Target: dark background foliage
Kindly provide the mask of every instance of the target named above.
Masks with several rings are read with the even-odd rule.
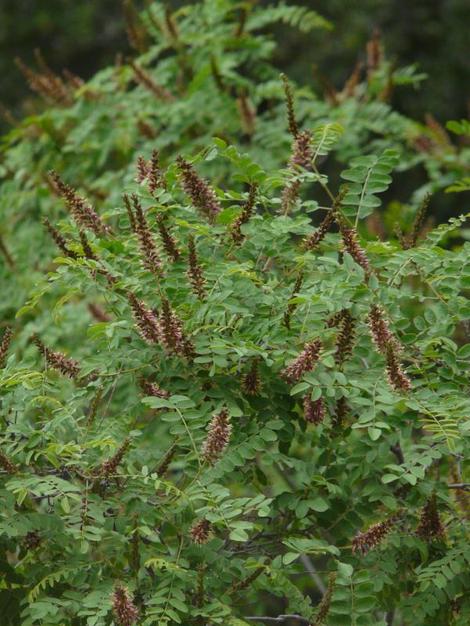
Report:
[[[282,44],[278,49],[276,63],[294,78],[302,82],[313,80],[312,71],[313,63],[335,86],[341,86],[357,59],[364,56],[364,47],[375,27],[381,30],[387,53],[391,59],[400,64],[416,63],[428,78],[417,91],[403,89],[394,94],[394,105],[401,112],[420,118],[429,110],[440,122],[465,116],[467,111],[466,78],[470,69],[470,59],[466,40],[470,18],[470,5],[467,0],[363,0],[351,4],[342,0],[316,1],[303,0],[302,4],[316,10],[334,24],[333,30],[301,36],[287,27],[280,32]],[[18,56],[28,63],[33,61],[34,49],[40,48],[50,65],[56,70],[65,67],[87,79],[98,69],[111,62],[117,53],[130,52],[125,32],[122,4],[119,0],[100,0],[96,2],[69,0],[0,0],[0,49],[1,103],[18,112],[28,112],[33,105],[30,92],[13,59]],[[177,7],[180,3],[174,1],[167,4],[172,8]],[[140,9],[145,2],[135,3]]]

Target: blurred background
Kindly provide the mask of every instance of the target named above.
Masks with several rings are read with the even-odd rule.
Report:
[[[276,53],[278,67],[300,82],[313,82],[312,68],[314,64],[337,86],[342,85],[358,58],[364,55],[365,45],[375,28],[380,28],[388,57],[400,65],[417,64],[420,71],[429,75],[418,90],[397,90],[393,97],[393,104],[400,111],[421,120],[426,112],[431,112],[441,122],[468,116],[468,77],[470,73],[469,29],[470,19],[470,0],[358,0],[354,3],[343,0],[296,0],[295,4],[307,5],[331,21],[335,28],[331,31],[319,31],[299,38],[299,33],[287,28],[275,33],[280,44]],[[0,102],[19,117],[32,110],[34,98],[15,63],[15,57],[19,57],[27,64],[32,63],[35,49],[39,49],[54,70],[68,69],[85,79],[114,60],[116,53],[130,54],[131,50],[127,41],[122,0],[0,0]],[[172,9],[188,2],[169,0],[166,4]],[[134,5],[143,9],[147,0],[135,0]],[[273,4],[260,0],[258,4]]]

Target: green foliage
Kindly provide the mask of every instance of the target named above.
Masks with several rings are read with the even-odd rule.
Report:
[[[469,245],[452,237],[465,224],[466,214],[424,232],[420,209],[411,225],[404,214],[405,235],[374,237],[365,226],[382,209],[384,193],[401,171],[425,163],[432,187],[440,191],[457,180],[467,153],[450,144],[440,152],[416,153],[407,140],[423,130],[374,96],[381,72],[333,105],[320,99],[307,87],[296,90],[293,114],[302,132],[290,148],[282,84],[269,61],[274,41],[256,30],[277,20],[325,26],[315,13],[287,6],[253,7],[240,23],[237,3],[206,1],[170,15],[156,4],[142,16],[156,42],[137,61],[155,83],[135,82],[131,64],[107,69],[79,89],[72,105],[25,121],[4,139],[1,228],[17,270],[5,269],[4,318],[15,322],[15,341],[0,346],[0,387],[3,421],[0,436],[0,539],[6,559],[2,566],[2,589],[11,592],[8,611],[20,625],[94,626],[263,623],[262,616],[296,615],[314,625],[465,624],[469,614],[468,539],[469,360],[468,325]],[[90,199],[90,207],[62,189],[45,174],[52,168]],[[66,241],[54,249],[39,223],[43,215]],[[425,190],[420,188],[409,201],[412,214]],[[150,124],[155,132],[147,137],[138,121]],[[315,233],[316,245],[304,244]],[[13,279],[20,288],[14,300]]]

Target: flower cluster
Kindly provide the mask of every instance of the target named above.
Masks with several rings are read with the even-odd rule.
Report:
[[[402,244],[405,249],[411,248],[415,246],[421,231],[423,227],[424,223],[428,210],[431,197],[431,194],[427,194],[421,204],[414,219],[410,235],[403,240]]]
[[[104,389],[102,386],[97,389],[88,409],[87,426],[90,426],[93,422],[95,418],[100,404],[103,397]]]
[[[135,228],[135,232],[138,238],[142,255],[142,262],[144,267],[151,272],[157,275],[161,275],[162,271],[162,264],[149,226],[141,204],[137,196],[133,193],[132,200],[134,210]]]
[[[158,319],[156,314],[145,305],[143,301],[139,300],[132,292],[128,292],[127,296],[132,310],[133,316],[139,332],[144,341],[149,344],[158,344],[160,341],[160,328]]]
[[[432,495],[427,501],[422,510],[419,524],[416,531],[417,535],[428,542],[445,538],[445,530],[440,518],[437,506],[436,496]]]
[[[347,358],[351,355],[355,337],[355,321],[350,312],[346,308],[341,312],[340,331],[337,338],[336,345],[335,361],[338,365],[342,365]]]
[[[368,319],[371,335],[374,342],[379,352],[385,353],[388,345],[393,345],[397,348],[400,348],[397,340],[391,331],[388,323],[385,318],[383,310],[377,305],[373,304],[370,308]]]
[[[292,153],[289,164],[291,168],[295,170],[297,168],[311,169],[312,165],[313,152],[312,147],[312,137],[310,132],[306,131],[302,131],[297,134],[294,140],[292,147]]]
[[[114,455],[110,458],[104,461],[94,473],[99,476],[108,477],[114,475],[125,454],[130,446],[130,442],[129,438],[126,438]]]
[[[255,132],[256,116],[256,111],[252,103],[245,92],[241,92],[237,98],[236,102],[240,117],[241,123],[242,128],[245,133],[250,136]]]
[[[182,184],[183,189],[190,198],[195,207],[212,222],[221,210],[220,204],[216,196],[215,192],[209,184],[198,175],[192,165],[182,157],[180,155],[177,159],[177,164],[180,171]]]
[[[254,211],[258,188],[258,184],[253,184],[250,186],[248,198],[242,209],[240,214],[234,222],[231,228],[231,237],[235,243],[239,244],[243,241],[244,237],[241,231],[241,227],[249,221]]]
[[[283,322],[286,328],[290,329],[290,324],[292,315],[297,307],[297,303],[293,303],[289,302],[285,313],[283,317]],[[296,279],[292,292],[291,299],[297,295],[301,288],[303,281],[303,275],[299,274]]]
[[[290,212],[290,211],[294,206],[298,198],[301,184],[300,180],[297,178],[292,178],[284,188],[282,192],[281,203],[282,210],[284,215]]]
[[[111,318],[101,306],[95,303],[90,302],[87,305],[89,311],[93,318],[99,322],[104,323],[110,322]]]
[[[354,538],[352,542],[352,549],[353,553],[360,552],[363,556],[370,550],[378,546],[395,525],[396,519],[392,517],[381,522],[375,524],[370,527],[364,532],[359,532]]]
[[[144,379],[140,380],[140,385],[143,391],[148,396],[158,397],[159,398],[166,399],[170,397],[170,393],[165,390],[160,388],[157,384]]]
[[[192,287],[193,292],[197,295],[199,299],[204,300],[206,295],[205,284],[205,280],[201,266],[198,259],[194,239],[191,235],[188,239],[188,258],[189,266],[187,272],[188,278]]]
[[[161,312],[155,312],[148,308],[143,301],[139,300],[132,292],[128,292],[127,295],[139,333],[146,343],[150,344],[160,344],[171,354],[178,354],[192,359],[194,352],[194,347],[192,343],[186,336],[183,331],[183,326],[181,321],[171,307],[169,301],[165,298],[162,299],[162,307]]]
[[[80,374],[80,366],[77,360],[67,357],[62,353],[53,351],[45,346],[38,336],[33,335],[32,339],[44,357],[48,366],[60,372],[64,375],[70,378],[77,378]]]
[[[15,473],[17,469],[16,465],[12,462],[6,454],[0,450],[0,466],[3,470],[9,474],[13,474]]]
[[[249,588],[252,583],[262,574],[267,570],[264,566],[260,566],[253,571],[250,575],[243,579],[238,581],[234,582],[228,590],[228,595],[230,595]]]
[[[344,249],[347,251],[357,264],[361,266],[364,271],[367,280],[369,278],[372,272],[369,261],[365,252],[358,242],[358,236],[355,228],[351,228],[341,225],[340,227]]]
[[[117,625],[120,626],[133,626],[137,621],[139,616],[139,612],[133,601],[131,596],[127,588],[121,585],[117,585],[112,595],[112,605],[114,617]]]
[[[98,258],[94,252],[87,237],[85,232],[81,229],[79,233],[80,242],[82,247],[83,253],[86,259],[96,261],[94,262],[99,262]]]
[[[132,232],[136,232],[136,224],[135,217],[133,212],[129,195],[125,192],[122,196],[128,216],[129,222],[130,227]]]
[[[281,74],[281,78],[283,85],[286,103],[288,120],[288,128],[290,133],[293,137],[297,137],[299,131],[298,126],[295,115],[294,106],[294,100],[291,87],[287,77],[285,74]]]
[[[338,211],[342,201],[347,191],[347,187],[343,186],[334,200],[333,205],[316,230],[303,240],[303,246],[305,250],[314,250],[322,241],[333,224],[338,218]]]
[[[194,347],[191,341],[184,334],[182,322],[173,310],[168,300],[164,297],[162,300],[162,310],[158,317],[158,321],[160,336],[160,341],[169,353],[178,354],[185,357],[192,358],[194,354]]]
[[[405,392],[409,392],[412,388],[410,380],[403,370],[396,350],[393,345],[388,344],[385,356],[386,360],[386,368],[388,381],[391,387],[397,391]]]
[[[249,370],[245,375],[242,380],[242,390],[248,395],[256,395],[260,393],[261,387],[261,381],[258,369],[258,363],[257,359],[254,359]]]
[[[335,220],[335,216],[334,211],[330,210],[320,224],[316,230],[303,240],[303,245],[306,250],[313,250],[319,245],[326,235]]]
[[[209,521],[205,519],[197,521],[192,527],[190,531],[190,536],[192,541],[198,545],[201,545],[207,543],[211,530],[211,525]]]
[[[0,368],[3,368],[5,364],[13,333],[12,329],[9,327],[7,327],[4,332],[0,346]]]
[[[304,414],[304,418],[306,422],[311,423],[316,425],[320,424],[323,420],[325,416],[325,410],[324,401],[321,395],[316,401],[312,401],[311,397],[308,393],[304,398],[303,403]]]
[[[134,77],[135,81],[143,86],[148,90],[155,95],[157,99],[168,102],[174,99],[171,93],[166,89],[157,83],[148,72],[138,65],[135,61],[131,60],[130,65],[134,73]]]
[[[291,156],[289,160],[289,174],[287,182],[282,192],[281,201],[281,205],[284,216],[292,209],[299,196],[301,181],[297,175],[300,169],[311,169],[311,165],[313,154],[311,143],[311,134],[307,131],[297,132],[294,136],[294,140],[292,145]]]
[[[213,417],[209,425],[207,436],[202,447],[202,456],[205,461],[211,465],[214,465],[217,460],[222,456],[229,443],[232,428],[228,411],[224,408],[217,414]]]
[[[160,165],[159,151],[153,149],[151,157],[148,161],[141,156],[138,157],[137,166],[137,182],[141,183],[147,180],[150,193],[154,194],[159,188],[165,188],[166,184],[164,178],[162,169]]]
[[[372,305],[369,312],[368,321],[372,338],[379,352],[385,357],[387,374],[389,384],[397,391],[408,392],[411,388],[411,382],[403,370],[399,358],[401,347],[397,339],[390,330],[388,323],[384,316],[383,310],[377,305]]]
[[[30,89],[41,96],[47,101],[56,105],[69,106],[73,103],[73,88],[77,86],[76,81],[81,79],[67,72],[66,76],[67,82],[49,68],[43,60],[37,53],[37,59],[41,66],[41,72],[36,72],[32,70],[18,58],[14,61],[28,82]]]
[[[333,426],[341,426],[350,410],[346,398],[343,396],[337,400],[335,413],[333,417]]]
[[[167,473],[168,469],[176,454],[176,447],[174,444],[166,453],[160,462],[156,470],[157,476],[161,478]]]
[[[70,211],[73,218],[79,227],[86,228],[92,231],[98,236],[102,236],[110,233],[109,227],[105,225],[101,218],[92,206],[71,187],[65,183],[55,171],[51,171],[49,174],[52,184],[57,193],[65,200],[67,206]]]
[[[41,535],[36,531],[32,530],[27,532],[23,539],[23,545],[26,550],[35,550],[41,545],[42,541]]]
[[[170,259],[175,262],[179,260],[180,253],[177,247],[177,243],[170,231],[165,223],[165,217],[161,212],[157,217],[157,225],[162,243],[165,251]]]
[[[310,626],[320,626],[324,624],[330,610],[331,603],[334,589],[336,581],[336,574],[332,572],[329,576],[327,589],[322,598],[318,607],[317,612],[315,618],[313,622]]]
[[[68,248],[68,243],[64,236],[53,226],[47,217],[44,217],[43,220],[44,225],[59,249],[61,250],[65,257],[73,259],[77,259],[78,255],[73,251]]]
[[[292,383],[298,381],[304,373],[313,370],[318,360],[320,351],[322,346],[320,340],[315,340],[305,344],[304,348],[297,358],[286,367],[281,373],[283,378]]]

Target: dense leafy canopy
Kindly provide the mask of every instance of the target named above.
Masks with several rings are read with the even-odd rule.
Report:
[[[154,40],[137,59],[105,70],[85,84],[59,82],[47,68],[31,78],[31,85],[61,104],[23,122],[3,139],[1,205],[3,320],[7,326],[0,351],[0,387],[3,424],[0,436],[2,577],[0,600],[8,624],[121,625],[264,623],[262,618],[293,615],[293,623],[368,626],[466,624],[470,615],[467,470],[469,419],[469,246],[459,236],[466,214],[433,228],[425,222],[426,192],[465,191],[469,152],[434,121],[427,130],[393,111],[386,99],[391,83],[412,82],[414,72],[390,67],[374,40],[367,74],[353,75],[342,91],[324,99],[305,86],[295,89],[269,62],[275,46],[268,29],[278,20],[306,30],[329,26],[316,12],[279,3],[269,9],[208,0],[170,15],[158,3],[146,10],[131,36]],[[383,202],[384,194],[394,192],[393,177],[420,164],[426,168],[430,181],[406,200]],[[468,135],[467,122],[450,122],[454,136]]]

